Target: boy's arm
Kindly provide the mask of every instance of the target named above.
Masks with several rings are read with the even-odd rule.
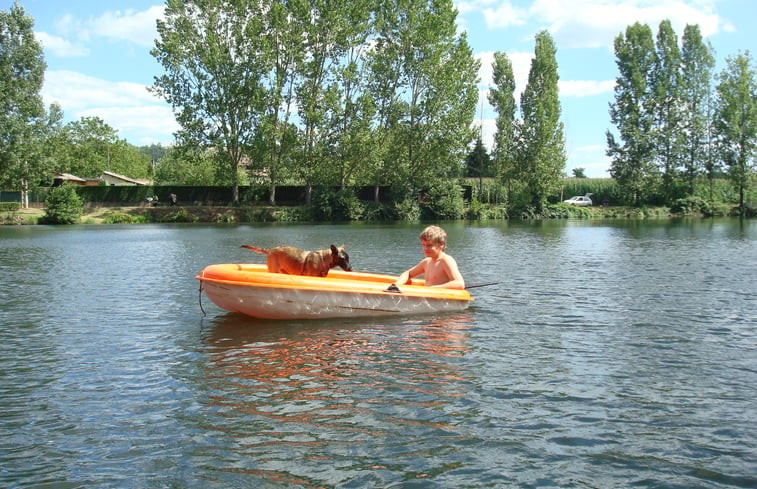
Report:
[[[408,270],[402,273],[394,283],[397,285],[404,285],[409,283],[412,278],[420,275],[424,273],[425,269],[425,258],[415,266]]]

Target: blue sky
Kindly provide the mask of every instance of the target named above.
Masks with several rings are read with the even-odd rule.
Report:
[[[493,136],[495,115],[486,101],[486,92],[491,83],[491,62],[494,51],[505,51],[513,63],[518,90],[522,90],[527,78],[536,33],[546,28],[555,40],[560,80],[560,93],[568,159],[565,171],[570,175],[573,168],[583,167],[589,177],[606,177],[610,163],[605,154],[605,131],[611,128],[607,105],[613,101],[614,80],[617,75],[612,40],[629,25],[637,21],[649,24],[655,34],[661,20],[670,19],[680,39],[686,24],[698,24],[703,34],[712,44],[718,61],[716,72],[723,70],[725,57],[749,50],[754,60],[756,54],[757,3],[753,0],[456,0],[459,30],[466,32],[475,56],[482,61],[479,104],[475,124],[483,123],[482,135],[488,147]],[[156,36],[155,22],[162,14],[164,2],[145,0],[20,0],[20,4],[35,20],[35,34],[44,47],[48,68],[42,94],[47,105],[56,100],[63,107],[66,122],[88,116],[98,116],[117,131],[119,137],[139,146],[154,143],[170,145],[177,127],[170,107],[146,91],[163,69],[149,53]],[[14,1],[0,0],[0,9],[9,10]]]

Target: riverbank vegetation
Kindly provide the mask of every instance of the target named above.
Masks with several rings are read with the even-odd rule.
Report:
[[[488,99],[497,116],[493,147],[487,151],[474,124],[478,95],[479,61],[474,58],[465,35],[458,32],[453,1],[411,2],[398,10],[391,1],[353,2],[323,10],[295,2],[273,2],[261,11],[255,2],[208,2],[168,2],[152,54],[163,68],[151,91],[171,105],[180,125],[175,146],[137,148],[118,138],[117,132],[95,116],[64,124],[62,109],[54,104],[45,109],[40,94],[46,64],[30,18],[18,3],[0,14],[0,73],[1,132],[0,145],[0,188],[18,191],[22,209],[29,207],[29,195],[39,191],[46,206],[45,222],[76,221],[74,195],[49,191],[55,174],[66,173],[90,178],[107,170],[153,182],[141,190],[158,194],[160,206],[145,208],[143,199],[100,201],[82,198],[82,210],[95,203],[131,209],[102,218],[112,222],[205,222],[546,218],[645,215],[753,215],[755,206],[755,149],[757,145],[757,85],[753,60],[748,51],[730,56],[724,70],[715,76],[713,48],[703,39],[698,26],[687,26],[680,41],[667,20],[660,24],[655,38],[649,25],[633,24],[615,38],[618,73],[606,139],[612,179],[565,178],[566,150],[558,88],[557,46],[547,31],[537,33],[527,84],[517,100],[512,63],[505,52],[495,53]],[[227,201],[197,206],[195,199],[164,209],[168,194],[155,189],[180,189],[186,186],[231,189]],[[284,185],[304,188],[303,202],[282,202],[278,192]],[[573,195],[592,195],[594,207],[577,209],[560,203]],[[362,199],[354,189],[368,186],[374,189],[373,199]],[[388,198],[380,198],[380,189],[390,189]]]
[[[735,190],[727,179],[698,182],[696,195],[676,200],[671,206],[620,206],[615,200],[618,185],[611,179],[564,179],[563,195],[553,197],[539,215],[525,207],[513,211],[507,204],[505,188],[494,179],[462,180],[466,187],[457,184],[429,189],[419,201],[405,200],[397,202],[386,200],[379,203],[360,198],[354,189],[315,188],[311,204],[293,202],[271,206],[262,197],[246,199],[242,204],[233,205],[220,201],[180,200],[173,206],[166,198],[151,202],[141,197],[132,197],[136,193],[149,195],[158,188],[122,187],[108,187],[101,190],[117,190],[123,202],[89,202],[78,195],[84,188],[65,186],[52,189],[45,200],[45,205],[21,210],[17,202],[0,203],[0,224],[73,223],[174,223],[321,222],[463,219],[477,220],[550,218],[555,219],[634,219],[665,218],[679,216],[712,217],[740,215],[740,210],[735,203]],[[230,194],[230,189],[214,188],[210,195],[189,187],[161,188],[160,193],[175,192],[190,198],[202,195],[218,198]],[[588,207],[577,207],[562,203],[563,197],[591,194],[595,205]],[[255,189],[244,189],[243,195],[255,196]],[[749,215],[754,215],[756,209],[750,208]],[[711,191],[717,200],[709,197]]]

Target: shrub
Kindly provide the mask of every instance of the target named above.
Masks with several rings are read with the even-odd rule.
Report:
[[[0,212],[15,212],[19,210],[20,208],[20,203],[18,202],[0,202]]]
[[[419,204],[413,199],[408,198],[396,203],[395,213],[397,220],[408,221],[419,221],[421,218],[421,210]]]
[[[460,219],[466,214],[466,205],[463,196],[462,188],[456,182],[448,180],[437,180],[422,192],[421,204],[422,217],[429,219]]]
[[[354,221],[359,220],[362,216],[364,209],[363,203],[358,199],[353,190],[349,189],[342,189],[334,191],[329,189],[321,189],[314,197],[312,206],[313,218],[322,221]]]
[[[103,223],[110,224],[131,224],[135,222],[135,218],[131,215],[126,213],[117,212],[108,215],[103,218]]]
[[[64,185],[50,190],[45,200],[46,209],[45,214],[41,220],[42,224],[71,224],[78,223],[83,213],[83,206],[82,201],[72,186]]]
[[[385,204],[372,202],[368,202],[364,204],[364,210],[362,219],[368,221],[387,221],[394,220],[396,216],[395,210],[391,207]]]

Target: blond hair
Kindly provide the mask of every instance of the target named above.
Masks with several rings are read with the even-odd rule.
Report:
[[[425,228],[420,234],[419,239],[437,244],[444,250],[446,247],[447,236],[445,231],[441,227],[434,225],[430,225]]]

